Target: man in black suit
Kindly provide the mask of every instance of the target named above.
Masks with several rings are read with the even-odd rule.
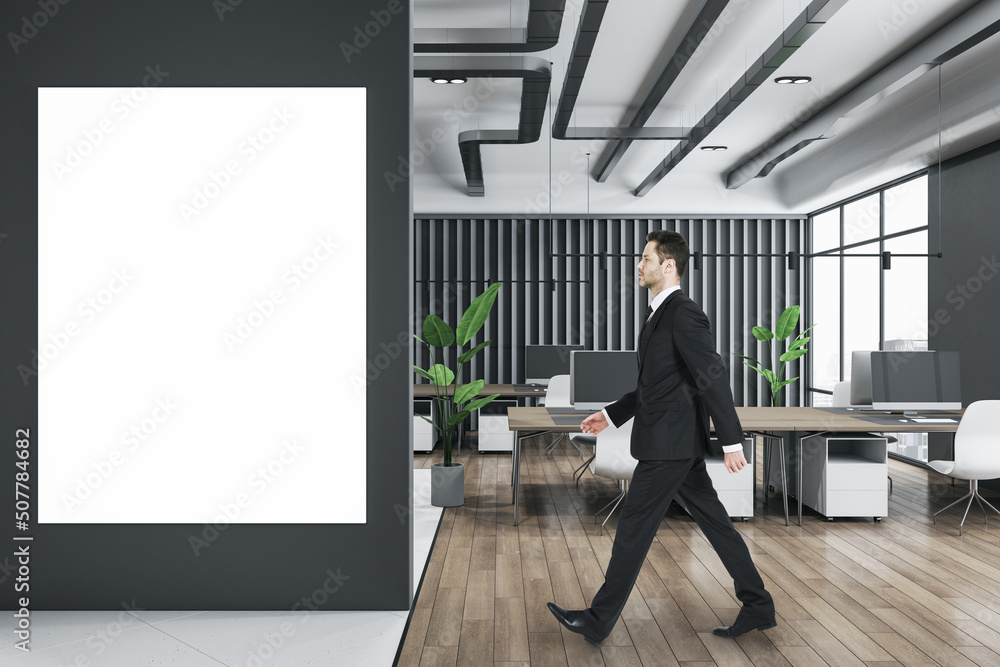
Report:
[[[709,416],[713,421],[727,469],[733,474],[747,465],[742,448],[743,435],[721,357],[716,351],[707,316],[693,301],[678,290],[691,253],[683,236],[676,232],[660,230],[649,233],[642,259],[638,265],[640,286],[649,288],[652,301],[638,343],[639,372],[637,389],[589,417],[581,425],[585,433],[597,434],[612,422],[619,427],[633,417],[630,450],[638,462],[623,507],[604,584],[586,610],[566,610],[550,602],[548,606],[560,623],[597,647],[610,634],[632,589],[661,520],[672,500],[677,497],[695,520],[733,578],[736,595],[743,605],[733,625],[713,629],[713,634],[733,638],[755,629],[763,630],[776,626],[774,605],[740,534],[736,531],[707,474],[704,456],[710,450]]]

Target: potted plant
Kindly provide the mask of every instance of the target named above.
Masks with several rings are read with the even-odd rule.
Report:
[[[432,464],[431,504],[440,507],[458,506],[464,504],[464,465],[452,460],[452,445],[456,429],[474,411],[492,402],[499,394],[477,398],[484,386],[484,380],[476,380],[460,385],[458,383],[462,367],[492,342],[488,340],[464,350],[482,328],[495,302],[501,283],[494,283],[472,301],[454,330],[437,315],[428,314],[423,323],[422,336],[413,336],[428,348],[432,365],[427,370],[414,365],[414,371],[435,385],[436,422],[421,415],[440,432],[443,445],[443,462]],[[450,347],[457,357],[454,369],[435,361],[434,347],[441,350],[442,360]]]
[[[773,332],[766,327],[754,326],[751,332],[758,341],[768,344],[769,356],[773,365],[776,358],[781,364],[776,370],[770,369],[760,361],[744,355],[734,355],[744,359],[744,364],[761,375],[769,382],[772,407],[778,407],[781,389],[800,378],[783,379],[785,364],[804,356],[809,350],[803,346],[812,339],[804,335],[815,326],[815,324],[804,330],[789,343],[786,350],[779,355],[772,345],[780,347],[778,343],[789,338],[798,324],[801,306],[796,305],[786,308],[781,315]]]

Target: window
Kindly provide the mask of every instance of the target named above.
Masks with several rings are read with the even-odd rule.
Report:
[[[809,216],[808,231],[810,260],[806,263],[809,299],[807,319],[818,326],[812,330],[809,394],[812,405],[829,405],[832,388],[838,381],[850,379],[851,350],[884,349],[888,340],[926,340],[927,280],[927,258],[902,255],[927,255],[927,175],[922,175],[867,193]],[[882,252],[892,252],[890,269],[882,269]]]

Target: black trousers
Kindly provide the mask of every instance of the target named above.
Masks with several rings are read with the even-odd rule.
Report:
[[[630,594],[662,518],[675,496],[682,502],[720,557],[729,574],[733,577],[736,596],[743,604],[742,614],[765,619],[774,618],[773,601],[752,561],[748,548],[730,518],[711,482],[703,456],[694,459],[665,461],[639,461],[624,502],[604,583],[585,613],[589,625],[603,636],[610,634]]]

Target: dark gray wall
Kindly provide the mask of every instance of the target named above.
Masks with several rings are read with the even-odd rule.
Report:
[[[965,406],[976,400],[1000,398],[1000,351],[996,345],[1000,328],[1000,186],[1000,142],[996,142],[943,163],[940,176],[932,169],[929,181],[929,251],[936,252],[939,244],[943,257],[929,259],[928,284],[928,332],[929,348],[939,350],[956,350],[961,353],[962,393]]]
[[[675,229],[686,237],[692,250],[707,254],[779,254],[802,249],[803,219],[715,218],[706,219],[573,217],[569,218],[471,217],[417,215],[415,222],[415,310],[418,325],[429,311],[444,316],[446,321],[457,321],[473,295],[495,280],[504,283],[493,315],[487,322],[483,338],[495,343],[469,365],[470,377],[498,383],[523,382],[525,344],[582,344],[593,350],[633,350],[648,301],[648,291],[637,287],[637,265],[649,230]],[[703,307],[710,319],[719,350],[728,364],[736,405],[770,405],[768,390],[759,375],[746,368],[732,353],[768,359],[750,331],[756,323],[772,327],[785,306],[800,303],[800,271],[787,271],[785,257],[704,257],[701,270],[690,264],[681,284],[683,290]],[[783,393],[787,405],[802,405],[803,381]],[[788,365],[786,378],[800,375],[799,361]],[[416,364],[429,364],[429,355],[418,347]],[[596,254],[608,253],[604,261]]]
[[[978,400],[1000,398],[1000,270],[1000,141],[942,163],[941,174],[932,168],[929,180],[929,252],[937,252],[939,244],[943,257],[929,259],[928,284],[928,347],[937,350],[955,350],[961,352],[962,394],[964,406]],[[951,457],[951,437],[931,434],[929,443],[931,459]]]
[[[279,2],[116,0],[71,3],[6,0],[0,6],[0,26],[7,35],[0,47],[0,114],[0,212],[0,486],[0,512],[6,519],[6,547],[0,558],[0,605],[12,610],[18,597],[28,595],[32,609],[121,609],[123,602],[147,609],[292,609],[303,604],[320,609],[408,609],[412,589],[410,491],[412,473],[409,320],[411,296],[395,287],[410,280],[410,183],[387,189],[384,172],[394,172],[408,151],[412,91],[409,2],[348,0],[283,0]],[[37,478],[45,473],[31,465],[29,530],[14,531],[15,429],[31,429],[33,462],[37,457],[37,385],[22,382],[15,367],[32,363],[32,350],[37,347],[37,86],[135,86],[147,67],[158,65],[170,73],[163,86],[367,86],[368,267],[357,288],[368,290],[367,358],[373,363],[368,386],[367,524],[361,525],[234,525],[226,528],[196,557],[187,539],[206,530],[202,525],[36,525]],[[16,561],[11,535],[31,536],[30,591],[15,593]],[[329,159],[341,159],[332,145]]]

